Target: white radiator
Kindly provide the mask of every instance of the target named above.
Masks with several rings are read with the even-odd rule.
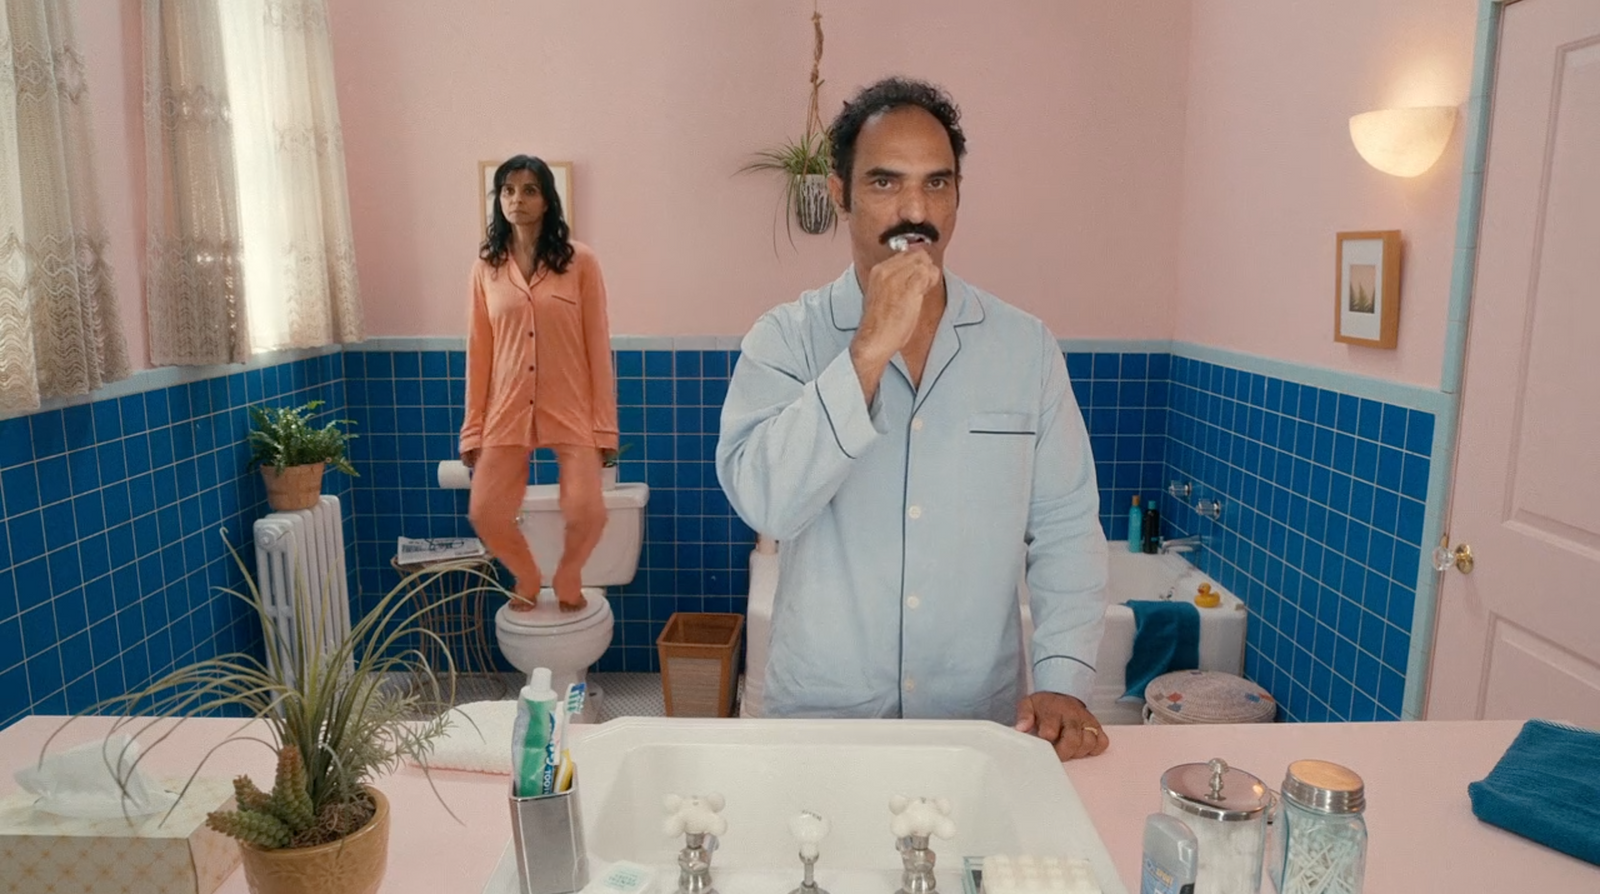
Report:
[[[323,494],[315,508],[272,513],[255,522],[256,578],[268,622],[274,627],[281,665],[291,681],[302,649],[308,658],[323,654],[349,634],[351,625],[344,536],[339,498]],[[302,590],[297,600],[296,587]]]

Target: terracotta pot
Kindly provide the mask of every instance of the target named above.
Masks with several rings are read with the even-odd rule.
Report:
[[[263,850],[241,842],[240,846],[247,883],[252,894],[376,894],[385,875],[390,822],[389,805],[385,795],[368,785],[366,789],[374,799],[377,809],[372,819],[362,828],[338,841],[306,848]]]
[[[281,474],[272,465],[262,465],[261,470],[267,489],[269,507],[276,511],[288,511],[310,509],[316,505],[320,497],[325,467],[324,462],[286,467]]]

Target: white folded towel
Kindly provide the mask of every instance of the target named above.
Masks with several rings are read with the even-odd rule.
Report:
[[[518,704],[513,700],[466,702],[451,711],[449,729],[434,741],[426,762],[430,769],[450,769],[506,775],[511,774],[511,745]]]

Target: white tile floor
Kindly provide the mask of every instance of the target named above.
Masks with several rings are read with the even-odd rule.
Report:
[[[597,702],[599,714],[594,722],[603,722],[620,717],[633,716],[660,717],[666,714],[660,673],[592,672],[588,676],[592,694],[598,692]],[[518,672],[487,674],[459,674],[456,678],[455,704],[483,701],[508,700],[514,698],[525,680]],[[742,693],[743,681],[741,677],[735,703]]]

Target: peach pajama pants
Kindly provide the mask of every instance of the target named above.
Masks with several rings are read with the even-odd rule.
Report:
[[[524,495],[532,449],[520,446],[483,447],[473,471],[470,499],[469,517],[478,535],[492,554],[501,560],[516,577],[515,593],[530,601],[536,598],[543,578],[538,561],[516,523]],[[578,577],[599,540],[608,518],[601,489],[601,461],[599,449],[593,446],[549,445],[556,453],[559,466],[559,504],[565,524],[563,552],[552,582]]]

